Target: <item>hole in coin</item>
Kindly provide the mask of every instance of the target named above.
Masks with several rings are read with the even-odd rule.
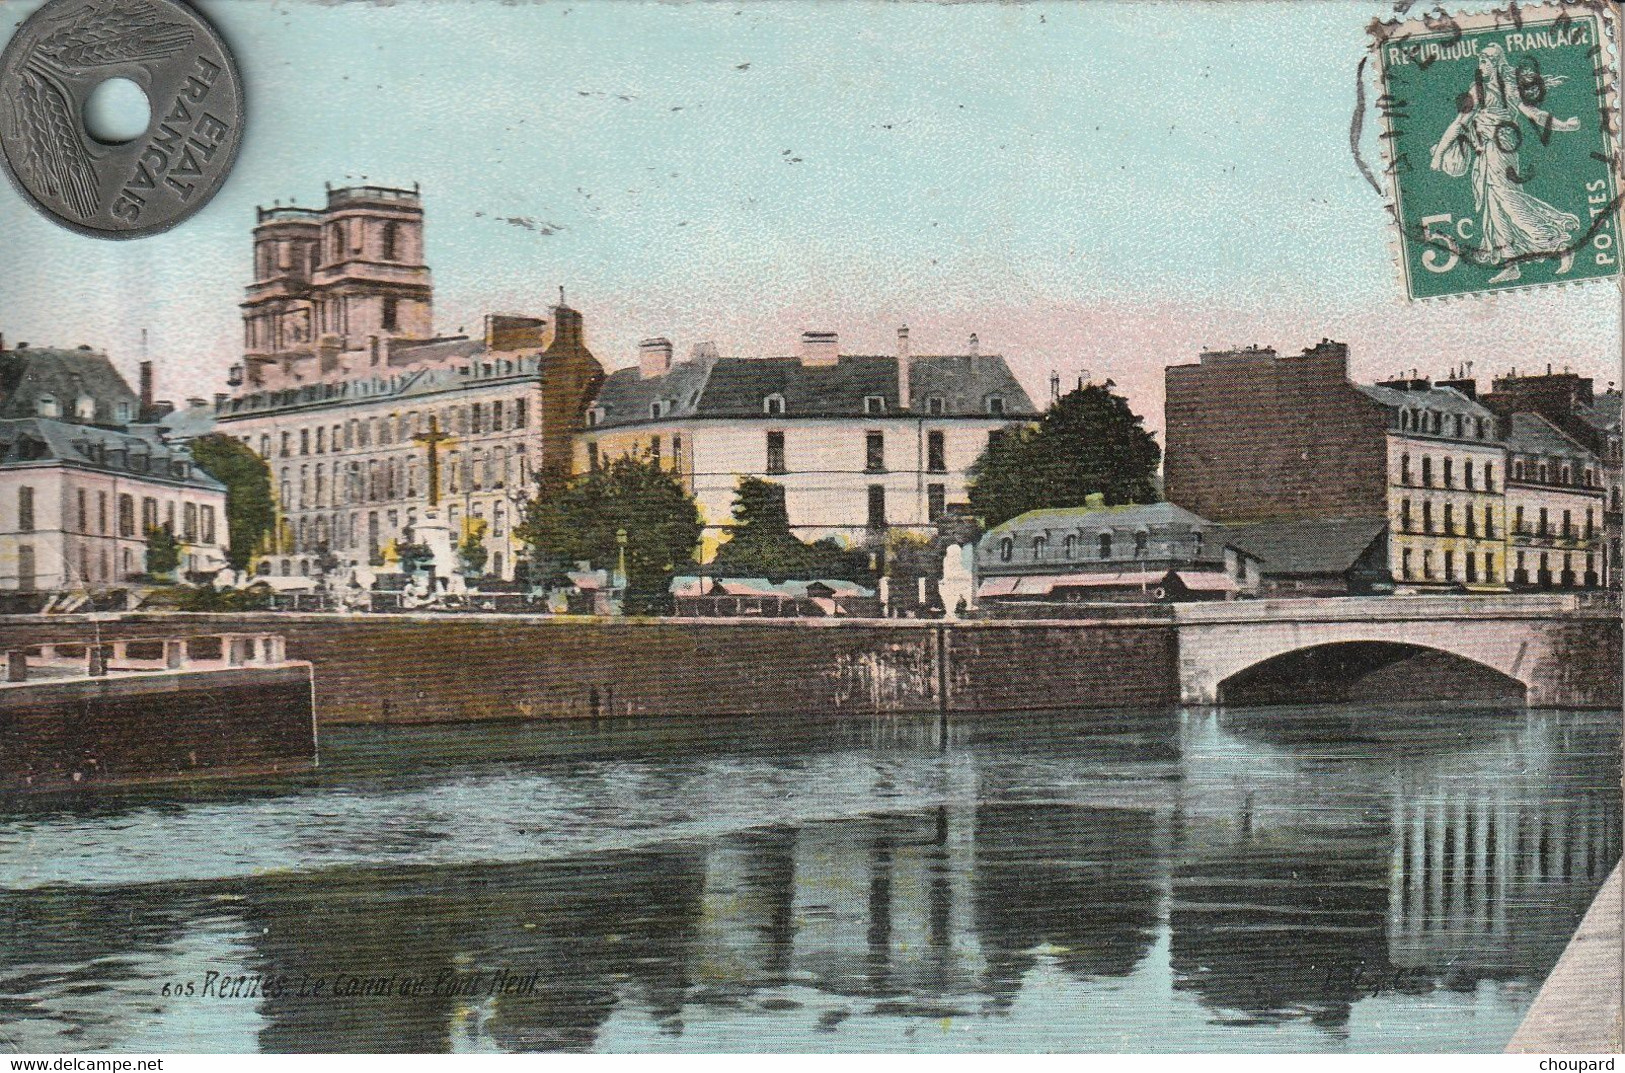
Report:
[[[142,136],[148,129],[151,119],[151,106],[145,91],[131,79],[116,77],[101,82],[89,95],[84,110],[84,118],[87,131],[97,142],[108,145],[124,144]]]

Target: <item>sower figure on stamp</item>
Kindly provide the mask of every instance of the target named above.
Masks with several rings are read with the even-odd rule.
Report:
[[[1517,120],[1521,114],[1544,139],[1551,132],[1572,132],[1581,128],[1578,117],[1558,121],[1528,98],[1538,101],[1544,92],[1528,92],[1525,87],[1551,89],[1566,81],[1565,76],[1518,75],[1499,44],[1484,47],[1473,85],[1461,95],[1458,114],[1434,148],[1430,167],[1457,178],[1467,173],[1470,159],[1475,209],[1479,212],[1480,245],[1471,257],[1480,263],[1506,265],[1489,283],[1506,282],[1520,278],[1519,260],[1547,253],[1560,259],[1555,275],[1563,275],[1572,268],[1574,255],[1569,236],[1580,229],[1579,218],[1527,193],[1522,187],[1528,176],[1520,170],[1518,150],[1524,136]]]

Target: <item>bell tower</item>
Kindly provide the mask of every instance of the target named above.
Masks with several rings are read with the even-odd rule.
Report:
[[[317,264],[311,278],[316,333],[318,337],[336,336],[340,350],[362,347],[369,337],[419,339],[432,336],[432,283],[424,252],[424,215],[419,191],[375,186],[357,186],[328,189],[326,210],[321,214]]]

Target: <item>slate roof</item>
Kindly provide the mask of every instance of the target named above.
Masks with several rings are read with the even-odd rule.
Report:
[[[865,416],[865,398],[884,397],[888,414],[898,414],[898,372],[896,356],[841,355],[834,365],[806,365],[796,357],[736,358],[683,362],[659,377],[643,379],[636,368],[617,370],[607,378],[594,404],[604,412],[596,427],[614,427],[652,420],[651,406],[656,400],[668,403],[661,420],[684,417],[765,418],[764,400],[775,394],[785,398],[784,418]],[[1000,355],[940,355],[913,357],[910,371],[911,417],[926,414],[930,397],[942,397],[944,416],[988,417],[985,399],[996,394],[1004,400],[1004,415],[1013,418],[1035,414],[1035,407]]]
[[[1558,456],[1567,457],[1589,457],[1591,452],[1574,440],[1543,416],[1528,412],[1520,412],[1512,416],[1507,441],[1508,450],[1520,454]]]
[[[1382,538],[1387,526],[1386,518],[1364,519],[1321,519],[1288,521],[1224,527],[1235,544],[1264,560],[1264,574],[1276,576],[1341,575],[1348,572],[1373,543]]]
[[[215,410],[211,403],[172,411],[158,421],[157,426],[164,438],[184,443],[211,433],[215,426]]]
[[[1446,413],[1460,413],[1488,419],[1494,416],[1491,410],[1454,388],[1436,386],[1420,390],[1402,390],[1376,385],[1359,385],[1358,390],[1385,406],[1394,409],[1425,409]]]
[[[127,404],[131,420],[136,416],[140,399],[103,353],[87,349],[28,348],[0,352],[0,418],[34,417],[42,394],[54,396],[63,416],[73,415],[77,398],[87,395],[96,401],[95,422],[102,424],[119,423],[117,403]]]
[[[1577,410],[1578,416],[1590,426],[1602,431],[1618,431],[1621,425],[1622,411],[1622,397],[1619,391],[1610,391],[1596,395],[1591,407],[1582,407]]]
[[[162,441],[151,426],[128,432],[38,418],[0,420],[0,468],[54,462],[105,472],[222,491],[226,486],[193,464],[189,451]]]
[[[1027,512],[990,529],[984,538],[1009,533],[1087,526],[1096,528],[1135,529],[1181,523],[1195,528],[1210,528],[1219,532],[1223,527],[1173,503],[1164,501],[1152,504],[1137,504],[1097,507],[1046,508]]]

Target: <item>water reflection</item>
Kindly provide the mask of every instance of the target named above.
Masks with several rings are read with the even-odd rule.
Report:
[[[810,1049],[1416,1047],[1436,1046],[1454,1012],[1438,996],[1496,988],[1470,1011],[1478,1047],[1501,1046],[1620,851],[1618,718],[1572,713],[1335,710],[1014,720],[803,725],[754,734],[739,725],[495,730],[353,732],[320,778],[247,792],[13,814],[3,854],[57,850],[61,871],[107,869],[106,845],[127,837],[194,853],[193,813],[222,830],[216,877],[196,876],[197,860],[137,882],[13,884],[0,897],[0,1028],[20,1049],[545,1050],[692,1048]],[[162,996],[164,983],[201,981],[209,971],[329,981],[324,992],[206,1001]],[[252,875],[253,843],[277,839],[290,857],[324,844],[334,863]],[[1376,995],[1386,1002],[1383,1035],[1362,1038],[1361,1004]],[[333,997],[339,976],[384,986],[391,994]],[[359,810],[393,833],[375,841],[346,823]],[[431,762],[408,775],[394,757],[415,750]]]

